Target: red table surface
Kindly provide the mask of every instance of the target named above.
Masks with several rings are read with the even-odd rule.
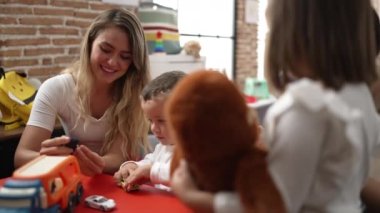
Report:
[[[86,207],[83,201],[87,196],[95,194],[105,196],[105,197],[114,199],[116,203],[116,208],[112,212],[128,213],[133,212],[141,213],[161,212],[189,213],[193,212],[187,207],[177,198],[173,194],[169,192],[157,189],[148,185],[144,185],[140,186],[140,190],[129,193],[126,192],[117,186],[111,175],[102,174],[92,177],[82,176],[82,182],[84,189],[84,194],[81,203],[75,208],[75,212],[82,213],[97,213],[101,211]],[[2,185],[6,179],[0,179],[0,185]]]

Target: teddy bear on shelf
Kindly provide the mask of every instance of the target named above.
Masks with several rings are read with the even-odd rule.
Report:
[[[187,41],[184,45],[183,49],[186,55],[190,55],[197,59],[201,58],[200,57],[200,54],[201,46],[199,42],[194,40]]]
[[[259,130],[257,120],[251,115],[242,95],[234,84],[225,76],[219,72],[207,70],[202,70],[192,73],[185,77],[174,89],[167,102],[165,112],[167,117],[169,132],[176,143],[171,168],[171,174],[177,168],[181,159],[186,159],[189,170],[196,184],[201,190],[213,192],[222,191],[236,191],[239,195],[246,212],[285,212],[285,208],[280,194],[270,176],[266,160],[266,151],[258,145]]]

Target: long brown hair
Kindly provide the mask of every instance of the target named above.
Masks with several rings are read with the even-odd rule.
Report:
[[[267,13],[269,17],[268,22],[270,30],[267,44],[266,61],[267,76],[273,85],[282,92],[291,80],[291,76],[296,77],[305,77],[298,71],[300,63],[305,66],[312,72],[307,77],[320,81],[327,87],[338,90],[346,83],[355,83],[364,82],[369,85],[378,78],[376,73],[374,60],[375,56],[375,41],[373,29],[373,17],[369,0],[272,0],[269,5]]]

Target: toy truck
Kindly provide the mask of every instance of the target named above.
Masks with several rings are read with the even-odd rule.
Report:
[[[6,180],[4,184],[0,189],[0,212],[44,212],[48,213],[53,212],[66,212],[73,213],[75,205],[79,203],[83,194],[83,188],[80,179],[80,171],[78,162],[74,156],[50,156],[42,155],[16,170],[11,177]]]

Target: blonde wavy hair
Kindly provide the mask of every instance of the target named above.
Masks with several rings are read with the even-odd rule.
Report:
[[[103,12],[94,20],[88,29],[81,44],[80,57],[78,61],[71,67],[63,72],[71,73],[75,80],[75,91],[80,111],[79,119],[89,120],[90,114],[90,93],[94,83],[94,76],[90,66],[90,57],[93,43],[99,34],[108,28],[117,26],[128,34],[132,52],[132,63],[129,67],[125,75],[116,80],[113,84],[113,103],[110,109],[109,119],[110,125],[110,129],[106,131],[105,140],[100,151],[101,155],[105,154],[110,148],[115,141],[121,139],[123,142],[121,147],[124,159],[135,160],[139,158],[142,150],[146,151],[150,148],[147,140],[148,128],[148,124],[141,109],[139,96],[141,91],[150,79],[148,52],[145,40],[143,29],[137,17],[131,12],[124,9],[111,9]]]

